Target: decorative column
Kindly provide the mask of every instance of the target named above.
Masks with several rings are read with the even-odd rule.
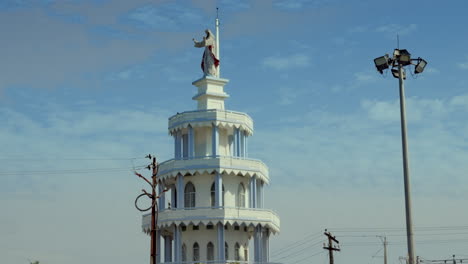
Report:
[[[247,158],[248,156],[248,137],[246,133],[244,136],[244,157]]]
[[[216,172],[215,177],[215,207],[218,208],[222,207],[223,205],[223,194],[222,187],[223,185],[222,176],[223,175],[218,172]]]
[[[262,235],[262,262],[268,262],[269,260],[269,229],[267,228],[263,228]]]
[[[188,134],[183,134],[182,137],[182,157],[183,159],[187,159],[189,156],[189,149]]]
[[[175,159],[180,159],[182,156],[181,150],[182,144],[182,134],[180,130],[177,130],[175,134]]]
[[[222,223],[218,223],[217,226],[217,249],[218,261],[222,263],[223,262],[226,260],[225,257],[225,245],[224,226]]]
[[[215,125],[217,124],[212,124],[212,156],[215,157],[218,155],[219,137],[219,128]]]
[[[262,259],[262,234],[261,229],[263,228],[259,225],[258,224],[255,228],[254,235],[254,261],[257,262],[263,262]]]
[[[245,135],[243,131],[240,131],[240,145],[239,149],[240,147],[240,152],[239,156],[241,157],[245,157]]]
[[[184,182],[183,177],[180,173],[179,175],[178,173],[176,181],[177,187],[177,208],[179,209],[183,209],[184,207]]]
[[[235,147],[235,152],[234,156],[239,157],[240,155],[241,150],[240,145],[240,130],[239,128],[235,128],[234,132],[235,144],[234,149]]]
[[[176,203],[177,199],[176,194],[177,190],[175,186],[173,185],[171,185],[171,209],[173,209],[177,208],[177,201]]]
[[[174,226],[174,232],[175,236],[174,243],[174,260],[177,264],[178,263],[182,261],[182,243],[181,230],[180,226]]]
[[[172,237],[170,236],[164,236],[164,240],[165,244],[164,248],[165,250],[164,256],[164,260],[167,264],[167,262],[172,262]]]
[[[174,142],[174,159],[177,159],[178,158],[177,145],[177,132],[173,134]]]
[[[156,259],[157,263],[161,263],[161,230],[158,228],[156,236],[156,242],[157,246],[156,247]]]
[[[250,179],[249,186],[249,198],[250,208],[255,208],[257,207],[256,200],[257,196],[256,191],[257,193],[256,182],[256,176],[252,176]]]
[[[162,195],[164,190],[164,187],[161,182],[160,184],[159,182],[158,187],[159,199],[158,204],[159,202],[159,211],[163,211],[165,208],[165,195]]]
[[[195,154],[195,150],[194,148],[195,144],[194,139],[194,130],[190,124],[188,127],[188,158],[194,158]]]
[[[257,179],[255,184],[256,190],[256,208],[263,208],[263,182],[259,179]]]

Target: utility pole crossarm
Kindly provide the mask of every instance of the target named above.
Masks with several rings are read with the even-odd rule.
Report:
[[[333,237],[329,231],[328,233],[326,229],[323,235],[327,236],[328,240],[328,244],[327,247],[324,243],[324,249],[329,251],[329,262],[330,264],[334,264],[334,260],[333,253],[335,251],[341,251],[339,247],[335,247],[333,246],[333,242],[339,244],[339,242],[334,236]]]

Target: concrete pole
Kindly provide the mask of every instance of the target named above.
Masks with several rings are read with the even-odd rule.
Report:
[[[401,126],[402,141],[403,163],[404,178],[405,198],[406,218],[407,236],[407,240],[408,256],[409,264],[414,264],[414,250],[413,233],[411,201],[411,195],[409,165],[407,138],[406,120],[405,105],[404,82],[403,75],[403,68],[401,64],[398,65],[399,77],[399,84],[400,104]]]

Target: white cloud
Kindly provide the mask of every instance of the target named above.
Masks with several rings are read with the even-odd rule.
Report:
[[[277,70],[282,70],[301,67],[306,67],[310,65],[310,57],[304,54],[292,54],[294,55],[286,56],[273,56],[267,57],[263,59],[262,64],[264,67],[271,68]]]
[[[161,4],[156,6],[150,5],[145,6],[137,9],[129,14],[129,18],[144,24],[153,28],[157,28],[165,31],[176,30],[181,29],[181,24],[197,24],[201,23],[202,19],[198,12],[193,9],[188,8],[184,6],[174,3],[168,3],[166,4]]]
[[[468,68],[468,56],[467,59],[463,62],[461,62],[457,63],[457,65],[460,69],[467,70]]]
[[[355,80],[359,82],[369,82],[377,80],[377,76],[379,76],[374,72],[368,71],[364,71],[362,72],[358,72],[354,73]]]
[[[299,91],[286,87],[282,87],[278,90],[279,96],[279,100],[280,98],[279,104],[282,105],[290,105],[294,103],[294,101],[298,96]]]
[[[291,10],[299,10],[310,7],[321,7],[325,5],[329,4],[333,1],[327,0],[276,0],[273,2],[273,6],[280,9]]]
[[[451,110],[446,102],[436,99],[422,99],[410,97],[411,98],[406,98],[406,113],[408,122],[417,122],[425,120],[427,121],[435,117],[439,118]],[[367,112],[370,119],[385,122],[400,122],[400,104],[399,100],[392,101],[376,101],[362,100],[361,105]]]
[[[382,26],[381,26],[376,29],[376,33],[377,32],[383,33],[390,37],[395,38],[397,34],[402,35],[407,35],[417,30],[418,26],[415,24],[406,25],[394,24],[390,24]]]
[[[468,94],[464,94],[462,95],[454,96],[450,101],[450,105],[453,106],[457,107],[458,106],[466,107],[468,110]]]
[[[423,71],[426,73],[434,74],[438,74],[441,72],[436,68],[432,67],[428,67]]]

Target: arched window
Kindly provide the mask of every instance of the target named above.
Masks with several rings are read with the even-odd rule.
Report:
[[[186,245],[185,242],[182,246],[182,262],[186,262],[187,260],[187,252]]]
[[[184,204],[186,208],[194,208],[195,206],[195,195],[196,193],[194,185],[190,182],[188,182],[185,187],[184,198]]]
[[[198,243],[196,241],[193,246],[193,261],[198,261],[200,260],[199,247]]]
[[[244,208],[245,206],[245,188],[243,184],[244,183],[240,183],[238,187],[238,193],[236,201],[236,207],[240,207]]]
[[[239,261],[240,259],[240,247],[239,243],[237,243],[235,244],[234,253],[234,257],[236,261]]]
[[[225,259],[228,260],[229,259],[229,255],[228,252],[229,254],[229,249],[228,244],[229,243],[225,242]]]
[[[214,246],[212,242],[209,242],[207,245],[207,260],[209,261],[213,261],[214,259]]]
[[[211,196],[210,194],[211,200],[211,206],[214,207],[215,207],[216,203],[216,197],[215,199],[216,193],[215,188],[215,184],[213,181],[213,183],[210,190],[211,190]],[[224,197],[225,189],[223,184],[222,187],[222,201],[221,206],[224,206]]]

